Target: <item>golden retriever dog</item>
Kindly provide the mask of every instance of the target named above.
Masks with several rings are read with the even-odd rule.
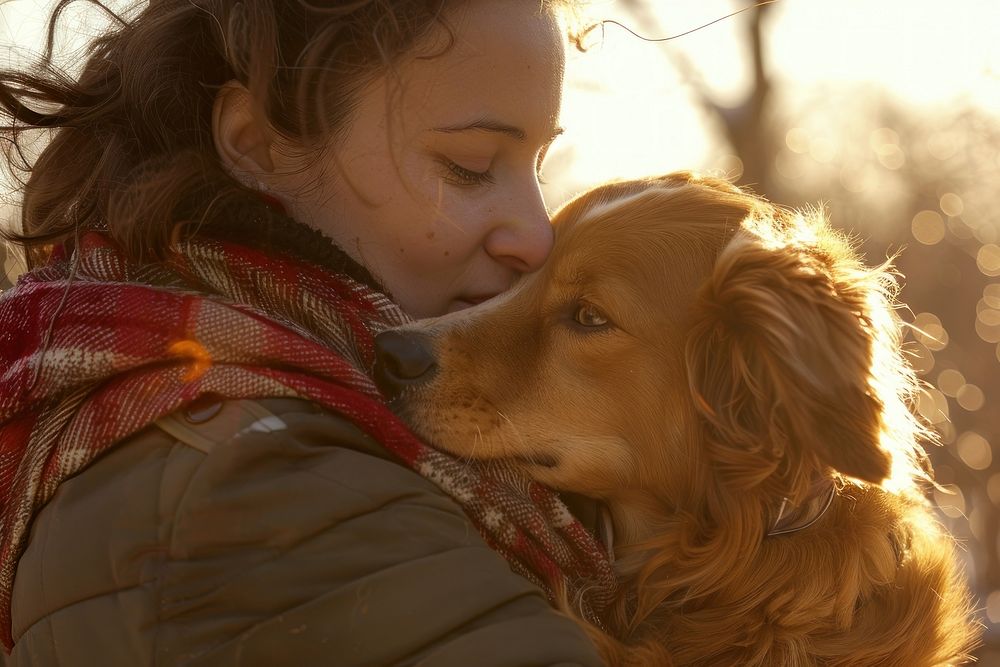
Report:
[[[617,571],[624,586],[606,633],[586,627],[610,665],[816,665],[921,667],[965,662],[980,633],[951,537],[937,524],[920,488],[931,480],[921,442],[932,438],[910,411],[917,380],[902,354],[895,278],[887,267],[866,268],[846,238],[829,226],[820,210],[794,212],[773,205],[724,181],[683,173],[601,186],[573,200],[555,214],[556,246],[546,265],[507,293],[463,311],[410,325],[379,336],[377,378],[415,431],[443,450],[471,459],[512,461],[540,483],[602,501],[612,517]]]

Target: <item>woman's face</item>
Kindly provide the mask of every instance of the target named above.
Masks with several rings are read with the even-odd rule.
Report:
[[[432,55],[403,62],[391,76],[380,79],[363,91],[351,126],[341,140],[295,176],[274,183],[272,188],[296,219],[320,229],[377,276],[407,312],[416,317],[434,316],[466,307],[505,291],[520,274],[538,269],[552,248],[552,232],[538,183],[538,169],[550,143],[557,136],[564,65],[563,31],[553,11],[541,10],[538,0],[474,0],[460,4],[446,16],[454,34],[454,46],[438,56],[447,34],[438,25],[436,37],[416,54]],[[291,157],[277,158],[290,161],[276,168],[290,173],[302,167]]]

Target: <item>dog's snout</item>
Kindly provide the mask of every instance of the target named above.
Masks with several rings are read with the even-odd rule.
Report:
[[[437,366],[430,339],[423,334],[390,330],[381,333],[375,337],[376,359],[374,373],[376,384],[382,393],[388,398],[393,398],[399,394],[403,388],[424,382],[432,377]]]

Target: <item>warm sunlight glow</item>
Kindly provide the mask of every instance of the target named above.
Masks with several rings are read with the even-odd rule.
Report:
[[[759,7],[751,0],[580,0],[582,25],[592,25],[585,52],[569,47],[560,124],[566,130],[552,145],[542,165],[543,195],[550,210],[598,183],[684,170],[728,178],[776,203],[799,211],[813,205],[848,235],[866,266],[879,266],[890,257],[898,278],[898,318],[873,303],[873,328],[894,334],[903,319],[903,366],[892,334],[872,352],[870,388],[872,395],[900,397],[882,413],[881,446],[894,457],[887,489],[922,493],[935,508],[934,518],[959,539],[981,618],[990,628],[977,664],[1000,665],[1000,383],[1000,38],[1000,0],[957,0],[949,3],[903,0],[778,0]],[[55,64],[72,78],[83,68],[89,43],[113,24],[97,7],[103,4],[131,19],[149,5],[129,0],[0,0],[0,69],[25,70],[38,63],[45,46],[47,21],[56,5],[64,9],[55,37]],[[125,131],[157,116],[148,103],[127,122],[115,119],[107,146],[137,146],[135,165],[125,160],[118,176],[93,182],[119,184],[162,156],[163,145],[141,146],[137,134]],[[214,360],[202,343],[186,338],[168,346],[176,371],[187,383],[204,379]],[[21,194],[9,164],[0,177],[0,226],[19,226]],[[0,246],[0,291],[7,289],[26,268],[25,253]],[[207,29],[224,26],[206,7],[231,7],[234,3],[179,0],[161,9],[202,15]],[[102,136],[106,128],[32,130],[24,147],[29,163],[55,130]],[[926,456],[938,487],[918,484],[916,441],[929,440]],[[109,92],[80,98],[87,108],[121,109],[119,90],[107,85]],[[211,165],[217,166],[211,137],[204,129],[190,135]],[[338,5],[368,11],[364,1],[316,0],[314,6]],[[482,190],[455,192],[444,182],[439,195],[477,196]],[[154,42],[187,45],[181,32]],[[517,220],[498,208],[495,212],[505,228]],[[190,118],[191,127],[207,128],[207,118]],[[103,202],[82,210],[108,215]],[[203,91],[221,82],[188,82]],[[205,34],[184,23],[183,36]],[[503,158],[492,171],[503,178]],[[213,73],[233,66],[215,63]],[[524,106],[538,102],[522,94]],[[459,0],[445,0],[445,12]]]
[[[192,382],[198,380],[210,367],[212,363],[211,355],[199,342],[192,340],[182,340],[169,345],[168,354],[185,360],[190,366],[184,378],[184,382]]]
[[[597,45],[587,52],[570,54],[563,121],[568,133],[555,145],[546,168],[548,201],[554,206],[583,187],[606,179],[688,168],[734,175],[743,171],[716,135],[718,124],[696,102],[702,91],[733,114],[752,82],[752,65],[745,45],[748,14],[741,14],[668,43],[647,43],[612,25],[594,31],[589,42]],[[957,100],[1000,112],[1000,46],[993,35],[1000,22],[1000,4],[990,0],[963,0],[948,6],[916,4],[903,0],[843,0],[825,3],[785,0],[774,5],[764,25],[767,63],[780,83],[781,108],[805,113],[812,97],[832,86],[868,86],[918,108],[939,108]],[[588,18],[618,20],[649,38],[675,35],[747,6],[730,0],[706,0],[702,2],[622,2],[591,0],[586,11]],[[834,136],[795,126],[783,137],[789,151],[825,164],[836,160],[842,147]],[[889,171],[905,168],[908,158],[894,129],[883,126],[870,134],[871,149],[880,165]],[[942,130],[927,136],[927,151],[942,161],[962,150],[956,133]],[[960,215],[962,200],[943,196],[941,206],[946,216]],[[842,175],[850,189],[860,190],[867,181],[850,169]],[[776,166],[790,178],[796,178],[799,169],[786,160]]]

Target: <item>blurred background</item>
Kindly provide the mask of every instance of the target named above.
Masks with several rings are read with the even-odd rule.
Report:
[[[646,37],[661,38],[683,33],[742,9],[747,11],[667,42],[646,42],[613,23],[589,33],[586,52],[571,52],[562,121],[567,133],[556,142],[545,165],[547,203],[554,207],[581,190],[606,179],[690,169],[724,175],[782,204],[825,203],[835,224],[854,233],[872,265],[900,252],[896,265],[904,275],[908,351],[925,384],[918,411],[939,430],[943,445],[930,453],[942,489],[932,493],[942,520],[959,539],[988,631],[978,659],[987,667],[1000,667],[1000,448],[1000,403],[1000,217],[994,214],[1000,187],[1000,4],[994,0],[954,0],[948,4],[897,0],[784,0],[753,8],[744,0],[591,0],[585,10],[587,20],[613,19]],[[0,4],[0,61],[28,58],[43,47],[42,29],[51,1],[9,0]],[[106,24],[82,3],[67,15],[63,51],[69,58]],[[22,270],[18,258],[0,248],[1,288]],[[16,216],[15,202],[3,199],[0,225]]]

